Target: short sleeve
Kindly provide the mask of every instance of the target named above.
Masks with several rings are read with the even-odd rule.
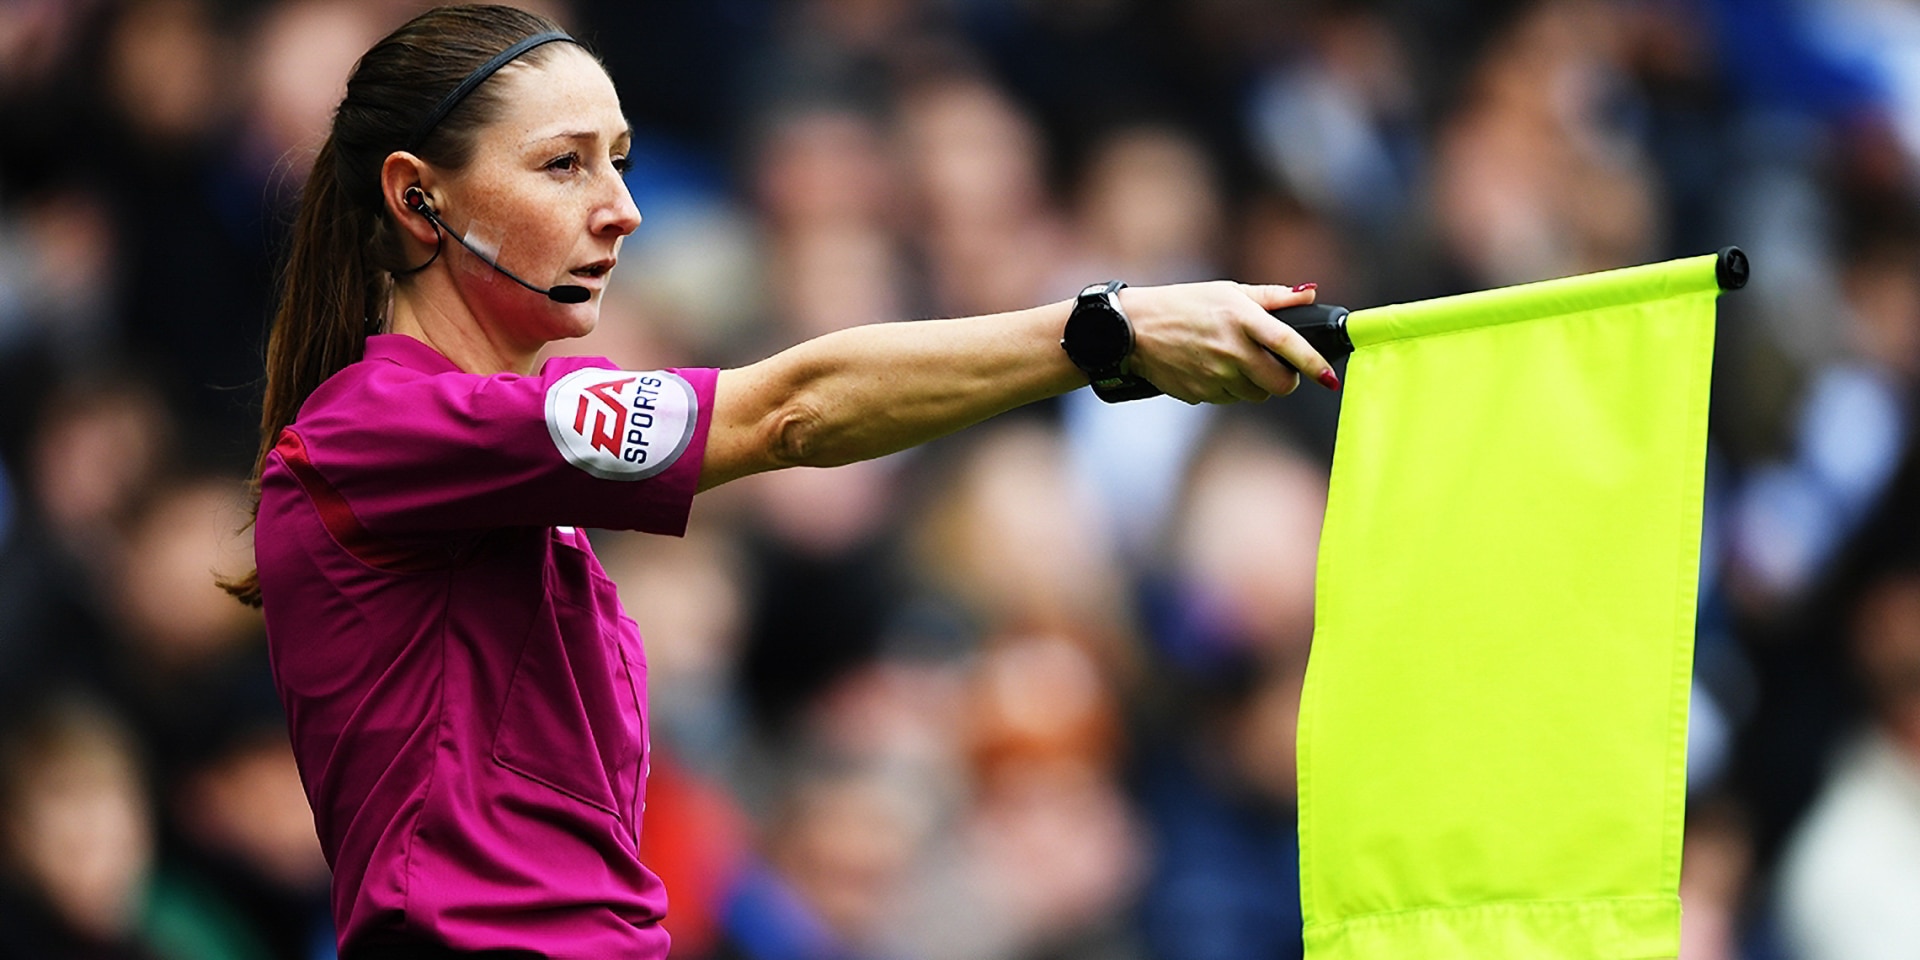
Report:
[[[704,459],[717,371],[709,369],[622,370],[597,357],[551,359],[536,376],[426,372],[383,361],[362,361],[318,389],[273,452],[313,496],[331,499],[370,534],[404,536],[508,526],[569,525],[683,535]]]

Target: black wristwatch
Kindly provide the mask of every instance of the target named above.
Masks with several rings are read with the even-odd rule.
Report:
[[[1123,372],[1125,362],[1133,351],[1134,338],[1131,324],[1121,307],[1118,294],[1126,285],[1123,281],[1115,280],[1088,286],[1080,292],[1065,327],[1061,345],[1072,362],[1089,377],[1095,393],[1104,402],[1115,403],[1160,395],[1162,391],[1145,379]]]

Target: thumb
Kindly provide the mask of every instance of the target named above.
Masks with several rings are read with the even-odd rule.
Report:
[[[1281,285],[1241,284],[1242,290],[1263,309],[1270,311],[1314,302],[1316,283],[1304,283],[1291,286]]]

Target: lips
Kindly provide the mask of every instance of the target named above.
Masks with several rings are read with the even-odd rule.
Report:
[[[611,257],[572,269],[570,273],[574,276],[586,279],[597,279],[605,276],[613,268],[617,261]]]

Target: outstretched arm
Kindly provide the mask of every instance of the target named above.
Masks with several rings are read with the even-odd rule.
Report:
[[[748,474],[790,466],[832,466],[876,457],[922,443],[1028,403],[1085,386],[1086,379],[1058,345],[1072,306],[1071,300],[1025,310],[980,317],[859,326],[810,340],[757,363],[720,373],[700,485],[703,490]],[[1255,401],[1293,390],[1299,379],[1272,355],[1276,353],[1316,380],[1330,367],[1301,337],[1265,311],[1311,302],[1312,291],[1219,282],[1125,289],[1119,296],[1134,328],[1136,345],[1129,370],[1189,403]]]

